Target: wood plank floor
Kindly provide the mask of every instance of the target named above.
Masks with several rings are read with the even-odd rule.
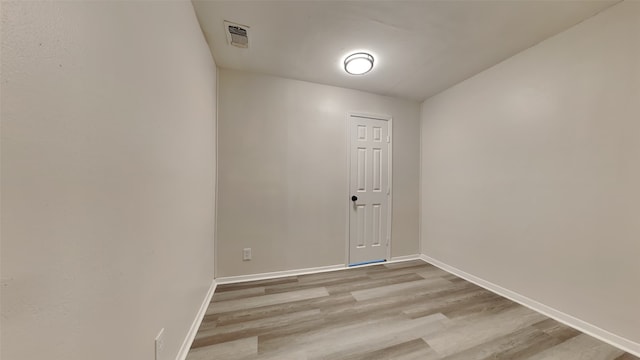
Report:
[[[365,360],[386,359],[409,360],[452,359],[478,360],[485,359],[630,360],[638,358],[452,275],[422,261],[418,260],[330,272],[218,286],[186,360],[240,359],[265,360],[360,359]]]

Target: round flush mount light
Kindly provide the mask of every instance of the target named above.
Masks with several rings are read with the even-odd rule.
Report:
[[[372,55],[364,52],[359,52],[349,55],[344,61],[344,68],[347,73],[354,75],[360,75],[368,73],[373,67],[374,59]]]

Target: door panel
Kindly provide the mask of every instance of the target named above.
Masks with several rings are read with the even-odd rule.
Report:
[[[390,146],[389,127],[389,121],[351,115],[349,119],[350,123],[350,197],[354,196],[358,198],[350,203],[350,214],[349,263],[353,264],[386,259],[389,242],[388,236],[390,183],[389,178],[389,150]]]

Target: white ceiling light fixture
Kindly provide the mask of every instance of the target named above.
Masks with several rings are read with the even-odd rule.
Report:
[[[364,52],[359,52],[349,55],[344,61],[344,68],[347,73],[354,75],[362,75],[368,73],[373,68],[374,62],[374,58],[371,54]]]

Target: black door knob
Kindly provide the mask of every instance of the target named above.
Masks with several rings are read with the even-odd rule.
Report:
[[[351,197],[351,200],[355,202],[356,201],[358,200],[358,197],[354,195],[354,196]]]

